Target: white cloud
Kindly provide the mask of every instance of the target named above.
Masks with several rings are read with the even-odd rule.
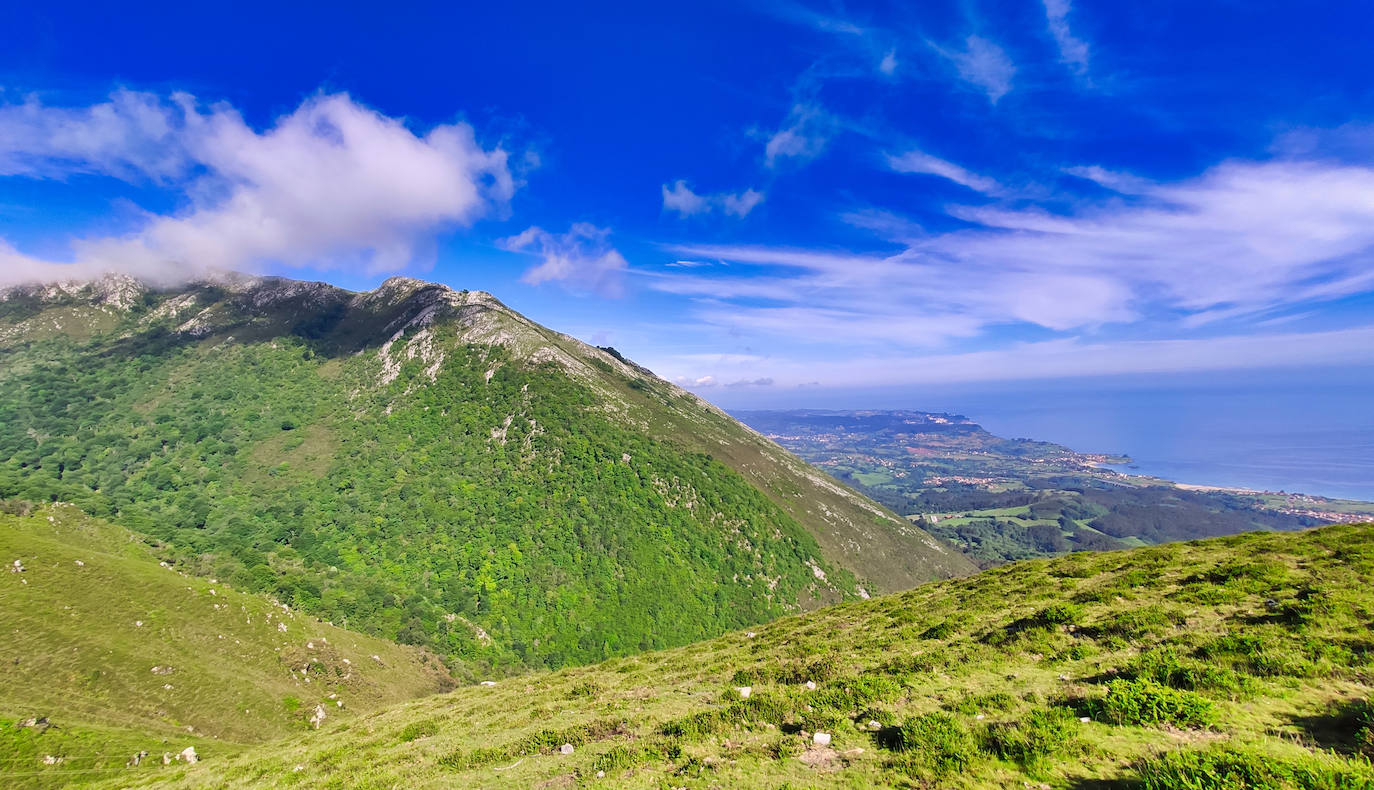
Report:
[[[254,269],[268,263],[323,269],[352,265],[374,273],[427,263],[436,233],[466,225],[506,204],[516,187],[503,150],[482,148],[470,126],[460,123],[436,126],[421,134],[342,95],[317,95],[261,132],[252,128],[227,104],[202,109],[190,95],[176,94],[166,100],[150,94],[119,92],[106,104],[77,109],[48,107],[34,101],[0,109],[0,160],[6,173],[51,178],[74,172],[99,173],[129,180],[147,179],[170,185],[184,194],[189,207],[172,215],[144,213],[142,226],[127,236],[77,240],[73,245],[75,271],[112,269],[139,273],[189,276],[208,269]],[[39,261],[9,272],[11,280],[49,271]]]
[[[685,217],[705,212],[710,210],[710,201],[706,198],[693,192],[686,184],[685,180],[679,179],[671,189],[666,185],[662,186],[663,209],[674,211]]]
[[[1065,168],[1063,172],[1096,183],[1100,186],[1127,195],[1137,195],[1147,193],[1154,185],[1149,181],[1130,174],[1110,170],[1095,166],[1077,166]]]
[[[778,357],[746,365],[714,364],[709,379],[713,382],[724,376],[766,374],[776,387],[801,387],[824,381],[831,387],[917,386],[973,382],[1030,380],[1130,374],[1153,374],[1294,367],[1374,364],[1374,325],[1324,332],[1271,333],[1200,338],[1095,342],[1074,338],[1019,344],[1000,349],[960,353],[908,355],[852,355],[844,358],[808,359]],[[649,364],[690,383],[702,365],[685,366],[670,359],[650,360]]]
[[[995,43],[976,35],[970,35],[965,42],[966,48],[961,52],[939,51],[954,63],[961,78],[984,91],[991,103],[995,104],[1013,88],[1012,81],[1017,68],[1003,49]]]
[[[765,194],[752,188],[738,194],[726,194],[722,196],[722,208],[728,214],[742,218],[747,215],[764,200]]]
[[[1059,49],[1061,62],[1065,64],[1079,76],[1086,76],[1088,68],[1089,50],[1087,43],[1073,35],[1067,19],[1071,9],[1071,0],[1044,0],[1048,27]]]
[[[878,67],[880,72],[886,75],[890,75],[894,74],[898,66],[895,50],[889,50],[884,56],[880,62]]]
[[[727,193],[719,193],[711,195],[700,195],[691,190],[684,179],[680,179],[670,187],[666,184],[662,186],[663,207],[665,211],[674,211],[683,217],[708,213],[718,208],[728,215],[740,218],[747,216],[754,208],[764,200],[764,193],[751,188],[737,194]]]
[[[935,175],[984,194],[995,194],[1004,190],[997,181],[971,172],[958,165],[917,150],[912,150],[898,155],[889,155],[887,159],[889,167],[896,172]]]
[[[950,212],[971,226],[934,235],[893,215],[871,212],[848,216],[849,221],[884,232],[905,246],[892,254],[851,253],[746,245],[698,245],[673,248],[684,257],[738,264],[699,270],[661,270],[644,279],[649,288],[695,298],[697,319],[743,338],[755,335],[795,344],[926,348],[982,338],[998,326],[1025,324],[1056,335],[1135,325],[1185,337],[1246,325],[1286,310],[1374,291],[1374,167],[1315,161],[1225,162],[1196,178],[1164,185],[1117,173],[1133,190],[1056,215],[1038,208],[954,207]]]
[[[506,250],[536,254],[542,259],[540,263],[526,271],[522,278],[526,283],[537,285],[547,282],[561,282],[574,291],[590,291],[605,296],[620,296],[623,292],[623,275],[628,265],[626,259],[608,243],[610,230],[597,227],[588,223],[574,223],[566,234],[552,234],[534,225],[518,235],[501,240],[498,244]]]
[[[769,168],[777,167],[785,159],[808,161],[820,155],[824,150],[835,130],[835,121],[826,111],[811,103],[797,103],[791,110],[784,126],[770,136],[765,145],[765,163]]]

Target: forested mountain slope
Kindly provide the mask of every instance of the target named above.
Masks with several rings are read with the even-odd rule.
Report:
[[[99,778],[105,770],[121,773],[132,756],[147,751],[147,769],[190,747],[203,756],[230,754],[246,745],[305,730],[315,723],[345,721],[384,705],[453,688],[453,682],[438,655],[333,627],[260,596],[237,592],[218,581],[189,577],[159,562],[154,549],[126,530],[89,517],[67,504],[40,508],[10,501],[0,505],[0,652],[0,785],[62,785],[71,780]]]
[[[460,657],[467,672],[482,672],[482,664],[556,666],[685,643],[805,607],[967,572],[973,567],[957,552],[812,469],[709,405],[619,357],[535,325],[484,294],[397,278],[360,295],[319,283],[232,276],[171,290],[154,290],[127,278],[11,289],[0,297],[0,496],[65,501],[172,545],[183,569],[259,592],[334,622]]]
[[[869,601],[850,602],[687,647],[461,689],[237,755],[160,772],[158,787],[688,787],[1132,788],[1212,790],[1374,788],[1374,708],[1369,699],[1374,653],[1374,524],[1290,533],[1259,533],[1116,552],[1027,561]]]

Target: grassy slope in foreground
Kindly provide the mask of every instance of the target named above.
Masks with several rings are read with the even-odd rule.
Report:
[[[1374,523],[1294,533],[1260,533],[1117,552],[1023,562],[879,599],[843,604],[692,646],[455,691],[225,759],[177,769],[176,786],[213,787],[871,787],[875,786],[1052,787],[1374,787],[1374,774],[1358,750],[1371,748],[1369,692],[1374,604]],[[816,730],[832,735],[830,746],[812,746]]]
[[[439,660],[419,650],[335,628],[285,609],[263,597],[245,594],[159,566],[148,546],[123,529],[86,516],[71,506],[57,505],[24,516],[0,511],[0,658],[0,773],[14,783],[42,785],[101,776],[104,769],[122,771],[131,754],[144,750],[153,755],[140,770],[161,768],[161,754],[193,746],[205,759],[220,759],[245,745],[305,729],[318,704],[325,706],[327,723],[452,686]],[[15,727],[17,721],[47,716],[52,728]],[[59,764],[44,765],[47,756],[63,758]]]

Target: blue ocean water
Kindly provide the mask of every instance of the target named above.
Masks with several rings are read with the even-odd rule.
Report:
[[[1134,463],[1127,471],[1191,484],[1305,493],[1374,501],[1374,369],[1307,369],[1059,380],[1050,382],[996,382],[937,387],[742,393],[722,393],[726,408],[908,409],[963,414],[1000,436],[1053,441],[1080,451],[1130,455]]]
[[[1134,463],[1123,471],[1157,476],[1183,483],[1306,493],[1374,501],[1374,389],[1360,382],[1303,380],[1287,376],[1274,380],[1254,380],[1228,385],[1182,381],[1139,385],[1117,382],[1104,386],[1013,386],[945,393],[913,393],[912,408],[963,413],[997,435],[1054,441],[1080,451],[1128,454]]]

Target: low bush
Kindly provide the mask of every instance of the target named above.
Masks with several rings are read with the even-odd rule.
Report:
[[[1239,674],[1227,667],[1207,663],[1183,656],[1173,647],[1163,647],[1143,653],[1129,666],[1127,672],[1131,677],[1150,680],[1176,689],[1193,690],[1208,690],[1232,693],[1248,692],[1252,690],[1253,680]]]
[[[979,755],[979,748],[973,736],[958,719],[948,713],[934,712],[908,719],[887,738],[888,746],[895,751],[909,755],[911,759],[922,764],[938,776],[962,770]]]
[[[1171,688],[1150,679],[1118,679],[1107,684],[1107,691],[1099,706],[1102,718],[1116,724],[1145,725],[1167,723],[1182,727],[1208,727],[1217,723],[1217,711],[1213,703],[1193,692]]]
[[[1063,752],[1075,742],[1080,724],[1072,711],[1064,708],[1036,708],[1018,721],[997,723],[989,726],[986,737],[988,749],[1002,758],[1026,765],[1032,765],[1046,758]]]
[[[400,742],[411,742],[426,737],[435,735],[439,730],[439,721],[436,719],[431,719],[411,723],[402,729],[399,735]]]
[[[1168,752],[1144,760],[1137,766],[1142,790],[1374,790],[1374,769],[1366,758],[1347,760],[1328,754],[1311,754],[1287,759],[1254,750],[1229,746]]]

